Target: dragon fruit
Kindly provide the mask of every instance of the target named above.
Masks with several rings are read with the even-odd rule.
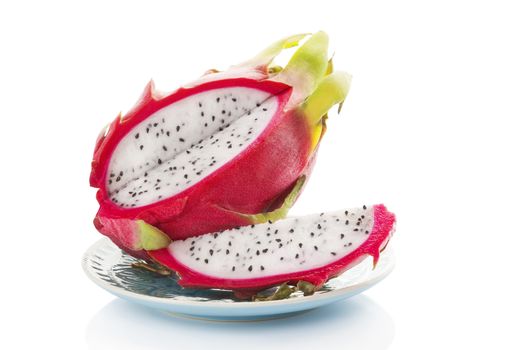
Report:
[[[149,83],[135,107],[124,116],[119,115],[101,134],[96,142],[90,179],[91,186],[98,188],[97,197],[100,207],[94,221],[95,227],[125,251],[137,257],[145,258],[144,250],[164,246],[166,237],[150,241],[145,248],[141,238],[152,230],[161,230],[171,239],[179,239],[283,217],[298,196],[313,166],[320,139],[324,133],[327,112],[333,105],[342,104],[349,88],[350,76],[342,72],[332,72],[331,60],[327,58],[328,37],[320,32],[313,35],[297,50],[284,68],[270,65],[274,58],[285,48],[298,45],[305,35],[296,35],[277,42],[252,59],[223,72],[212,70],[198,80],[169,94],[162,94],[155,90],[153,82]]]
[[[384,205],[372,206],[286,219],[275,222],[270,221],[256,225],[246,226],[175,241],[165,248],[149,251],[149,255],[157,262],[178,274],[180,285],[184,287],[203,288],[215,288],[255,292],[283,283],[296,284],[300,281],[311,283],[316,288],[322,286],[327,280],[340,274],[371,255],[376,263],[382,250],[388,242],[394,230],[395,216],[386,209]]]

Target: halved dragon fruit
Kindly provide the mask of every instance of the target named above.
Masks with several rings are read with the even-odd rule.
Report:
[[[372,256],[375,264],[394,231],[395,216],[386,209],[384,205],[350,209],[295,218],[288,218],[275,222],[269,221],[265,223],[237,228],[172,242],[168,247],[147,252],[153,259],[179,275],[179,284],[184,287],[203,288],[215,288],[254,292],[283,283],[295,284],[302,281],[313,284],[316,289],[322,286],[327,280],[340,274],[361,261],[368,256]]]
[[[325,128],[326,113],[334,105],[342,103],[348,91],[350,78],[346,73],[332,71],[332,64],[327,58],[328,37],[322,31],[311,36],[295,53],[284,69],[269,66],[281,49],[298,45],[304,34],[284,39],[272,45],[254,58],[225,72],[211,72],[195,82],[166,95],[156,92],[153,83],[149,84],[136,106],[125,116],[118,116],[102,133],[96,143],[90,180],[92,186],[98,188],[97,197],[100,207],[94,221],[96,228],[124,250],[136,256],[143,257],[141,237],[145,230],[160,229],[172,239],[180,239],[284,216],[297,197],[313,165],[317,148]],[[164,243],[152,241],[153,247]]]

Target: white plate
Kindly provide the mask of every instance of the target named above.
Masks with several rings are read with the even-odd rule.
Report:
[[[263,302],[239,301],[234,298],[232,292],[221,290],[208,290],[184,289],[178,285],[176,277],[165,277],[157,276],[149,272],[135,269],[130,266],[135,259],[122,251],[107,238],[103,238],[90,247],[83,256],[82,265],[88,277],[98,285],[113,294],[126,300],[170,313],[187,317],[226,321],[233,321],[254,320],[285,317],[299,312],[303,312],[357,295],[380,281],[390,273],[394,266],[394,255],[389,247],[383,252],[375,269],[372,268],[372,259],[368,258],[348,271],[338,277],[328,281],[322,289],[311,296],[304,296],[300,293],[294,293],[289,299]]]

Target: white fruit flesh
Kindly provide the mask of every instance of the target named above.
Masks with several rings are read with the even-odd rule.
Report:
[[[234,279],[249,279],[310,270],[327,265],[348,255],[366,241],[371,232],[374,222],[374,208],[362,208],[312,215],[297,218],[288,218],[276,222],[242,227],[217,233],[212,233],[171,243],[168,249],[174,258],[191,269],[203,274],[219,278]]]
[[[174,195],[195,184],[232,159],[246,148],[263,132],[278,108],[278,99],[264,91],[248,88],[235,87],[212,90],[188,97],[158,111],[130,131],[117,147],[111,158],[106,185],[109,196],[114,203],[124,208],[144,206]]]

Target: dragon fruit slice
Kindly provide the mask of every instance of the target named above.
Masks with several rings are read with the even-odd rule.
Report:
[[[177,273],[180,277],[179,284],[184,287],[257,291],[286,282],[292,284],[303,281],[313,284],[317,288],[323,285],[327,280],[340,274],[371,255],[376,263],[382,250],[388,242],[394,230],[395,216],[386,209],[384,205],[372,206],[313,215],[242,227],[172,242],[168,247],[147,252],[154,260]]]
[[[94,221],[95,227],[123,249],[137,257],[145,257],[140,239],[145,230],[159,229],[172,239],[179,239],[284,216],[297,197],[313,165],[317,148],[325,129],[326,112],[334,105],[342,103],[348,91],[350,78],[346,73],[332,71],[332,64],[327,58],[328,39],[325,33],[319,32],[311,36],[294,54],[284,69],[270,65],[275,56],[284,48],[295,46],[305,35],[297,35],[277,42],[252,59],[225,72],[212,72],[170,94],[163,95],[155,90],[152,81],[134,108],[124,116],[118,116],[101,134],[96,143],[90,180],[92,186],[98,188],[97,197],[100,207]]]

